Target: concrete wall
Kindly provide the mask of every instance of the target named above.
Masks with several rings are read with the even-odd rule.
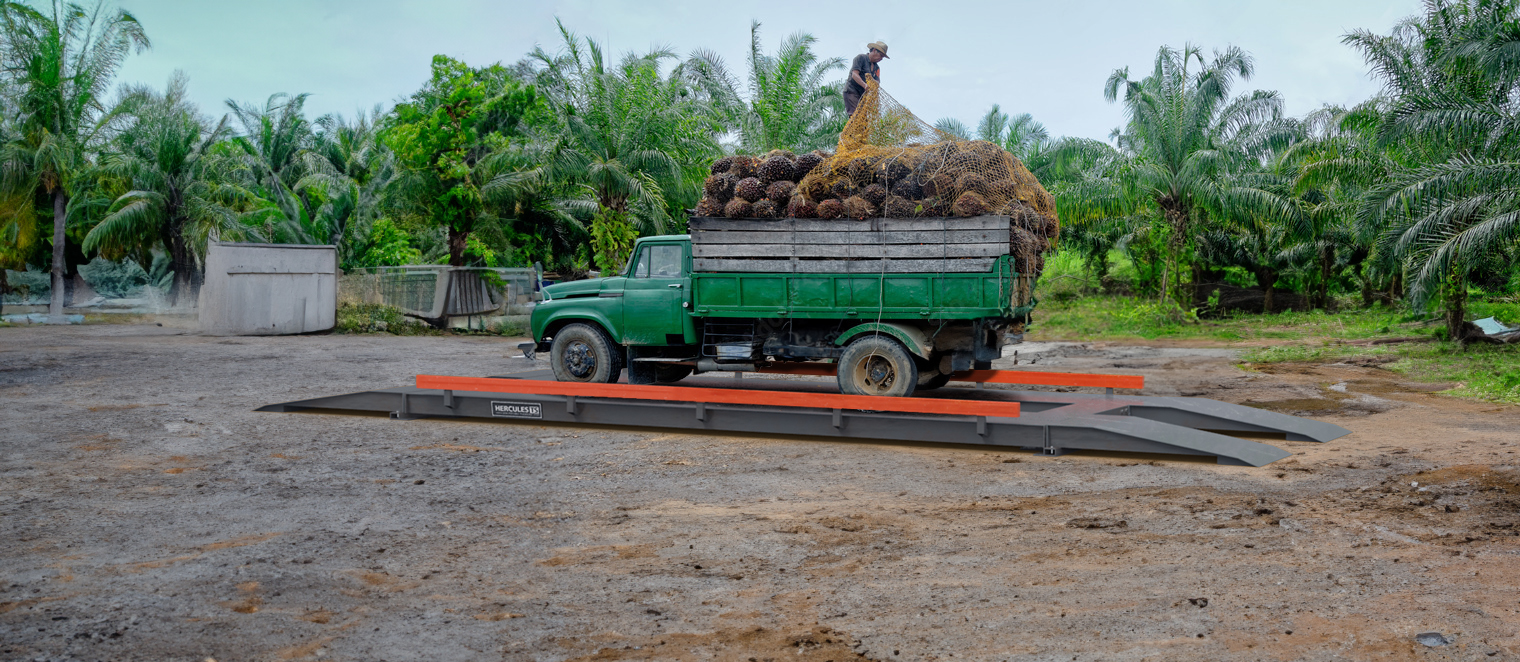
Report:
[[[271,335],[303,333],[330,330],[335,326],[337,294],[337,258],[334,246],[211,243],[206,261],[205,280],[198,299],[200,330],[207,335]]]

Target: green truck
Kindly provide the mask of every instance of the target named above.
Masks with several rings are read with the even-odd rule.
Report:
[[[845,221],[691,219],[692,234],[639,238],[623,274],[547,286],[531,317],[534,342],[523,349],[547,352],[556,380],[613,383],[626,367],[629,383],[670,383],[697,372],[760,371],[787,362],[833,362],[842,394],[902,396],[943,386],[954,372],[988,368],[1010,336],[1019,336],[1034,304],[1031,277],[1020,275],[1021,259],[1008,254],[1008,218],[999,216],[970,219],[936,219]]]

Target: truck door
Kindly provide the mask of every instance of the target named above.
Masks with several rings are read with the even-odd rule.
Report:
[[[685,290],[690,284],[684,269],[684,251],[681,243],[644,243],[639,250],[625,285],[624,296],[623,344],[641,346],[678,345],[685,343],[683,331]]]

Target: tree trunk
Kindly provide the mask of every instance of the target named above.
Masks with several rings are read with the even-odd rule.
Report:
[[[4,296],[9,293],[10,289],[8,281],[8,271],[2,266],[0,266],[0,315],[3,315],[4,303]]]
[[[1161,206],[1171,231],[1167,247],[1166,266],[1162,281],[1162,298],[1172,297],[1185,307],[1191,307],[1191,297],[1184,294],[1181,285],[1181,255],[1186,242],[1187,221],[1188,217],[1187,211],[1171,200],[1163,200]],[[1187,300],[1182,300],[1181,296],[1185,296]]]
[[[183,234],[183,220],[171,218],[170,225],[169,249],[172,263],[173,277],[170,293],[171,306],[175,308],[193,305],[198,294],[195,282],[196,260]]]
[[[462,231],[451,226],[449,227],[448,242],[450,256],[449,261],[450,266],[459,267],[465,266],[464,255],[467,243],[467,239],[469,235],[469,231]]]
[[[1277,275],[1273,271],[1267,270],[1262,270],[1257,272],[1256,276],[1259,284],[1264,288],[1264,296],[1262,314],[1270,314],[1274,313],[1274,299],[1275,283],[1278,279]]]
[[[54,222],[52,267],[51,272],[51,294],[49,310],[49,323],[58,324],[66,323],[64,312],[66,290],[65,277],[66,266],[65,261],[65,232],[67,196],[61,186],[53,191]]]
[[[1332,274],[1335,255],[1335,250],[1333,246],[1324,246],[1320,252],[1320,275],[1315,298],[1317,302],[1316,307],[1329,311],[1330,306],[1328,298],[1328,282]]]
[[[1455,341],[1461,340],[1463,336],[1463,324],[1465,320],[1465,304],[1467,295],[1465,279],[1454,265],[1444,284],[1443,303],[1448,339]]]

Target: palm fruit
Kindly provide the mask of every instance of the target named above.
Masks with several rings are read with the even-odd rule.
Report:
[[[732,176],[725,173],[708,177],[704,182],[703,188],[706,196],[715,200],[720,203],[726,203],[733,195],[735,180]]]
[[[695,210],[697,217],[720,217],[724,216],[724,205],[713,198],[703,198],[698,204]]]
[[[753,217],[758,218],[773,218],[777,216],[777,204],[768,199],[763,199],[753,204]]]
[[[948,197],[929,197],[919,202],[922,208],[920,216],[925,217],[944,217],[949,215],[950,211],[948,202]]]
[[[873,205],[861,196],[852,196],[843,202],[845,215],[851,218],[863,220],[871,217],[875,215],[875,210]]]
[[[870,184],[862,189],[858,194],[874,207],[878,207],[883,203],[887,196],[887,191],[881,184]]]
[[[793,179],[794,167],[792,161],[785,156],[777,154],[765,160],[758,166],[757,171],[761,183],[767,186],[774,182]]]
[[[1034,210],[1015,200],[1002,206],[996,213],[1009,216],[1013,227],[1035,234],[1043,234],[1043,221]]]
[[[731,169],[734,160],[732,156],[725,156],[713,162],[710,169],[710,174],[715,175],[726,173]]]
[[[924,181],[922,188],[924,195],[934,197],[952,194],[954,187],[954,180],[949,174],[941,172],[933,175]]]
[[[761,160],[767,160],[777,156],[781,156],[785,158],[789,161],[795,161],[797,155],[789,150],[781,149],[774,149],[764,154]]]
[[[844,214],[844,206],[842,202],[837,199],[830,198],[818,203],[816,210],[817,217],[823,219],[836,219]]]
[[[923,189],[914,179],[910,177],[896,183],[891,187],[891,193],[896,196],[913,200],[923,197]]]
[[[857,185],[862,187],[870,184],[874,181],[876,174],[874,171],[874,159],[858,157],[850,160],[847,165],[847,172],[851,181]]]
[[[824,158],[816,151],[798,156],[794,164],[794,175],[799,181],[803,178],[822,162]]]
[[[817,202],[833,197],[829,184],[821,177],[806,181],[803,193],[808,199]]]
[[[785,204],[792,196],[796,189],[796,185],[790,181],[782,180],[771,183],[767,188],[766,193],[767,198],[774,202],[779,206]]]
[[[909,159],[905,155],[891,158],[878,165],[878,172],[877,181],[887,184],[894,184],[902,181],[911,176],[912,172]]]
[[[735,155],[733,159],[729,172],[737,178],[742,179],[756,176],[756,169],[757,165],[753,157],[745,155]]]
[[[1039,252],[1044,242],[1034,234],[1022,228],[1016,227],[1010,227],[1010,242],[1009,253],[1017,258],[1024,259],[1031,257]]]
[[[740,180],[735,187],[735,196],[750,202],[754,202],[763,198],[765,194],[765,190],[759,179],[752,177]]]
[[[817,214],[817,207],[801,196],[794,196],[790,201],[787,208],[787,216],[794,218],[814,218]]]
[[[753,206],[747,201],[741,198],[736,198],[728,202],[724,209],[724,215],[729,218],[749,218],[753,216]]]
[[[986,214],[989,210],[986,200],[977,193],[969,191],[960,195],[953,204],[952,210],[956,216],[965,217],[972,217]]]
[[[853,196],[856,192],[856,188],[851,180],[847,178],[841,178],[830,187],[830,192],[833,197],[843,199]]]
[[[983,196],[988,195],[988,185],[986,179],[974,172],[964,172],[956,179],[955,186],[955,190],[960,193],[973,192]]]
[[[913,218],[917,213],[918,209],[918,205],[911,200],[906,198],[894,195],[886,198],[883,207],[883,216],[887,218]]]
[[[1011,179],[1005,178],[999,178],[987,185],[987,194],[990,200],[999,201],[1004,201],[1013,200],[1017,193],[1015,184]]]

